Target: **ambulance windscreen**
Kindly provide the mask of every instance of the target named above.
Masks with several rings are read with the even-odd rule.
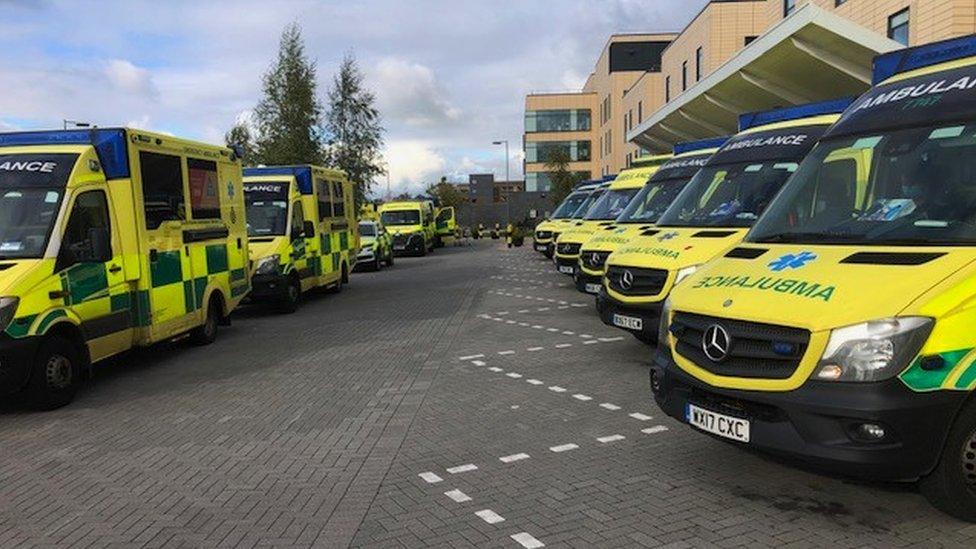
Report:
[[[552,219],[564,219],[572,217],[573,214],[586,199],[589,193],[585,192],[573,192],[562,202],[552,215]]]
[[[381,220],[384,225],[393,226],[419,225],[421,222],[420,210],[388,210],[381,213]]]
[[[288,202],[289,184],[285,182],[246,182],[244,186],[247,226],[249,237],[275,236],[283,236],[287,234],[288,226]]]
[[[69,176],[78,158],[76,154],[0,154],[0,259],[43,258],[54,222],[58,214]]]

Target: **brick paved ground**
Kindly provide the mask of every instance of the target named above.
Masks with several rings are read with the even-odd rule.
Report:
[[[0,547],[35,546],[477,546],[481,547],[584,546],[973,546],[976,528],[935,512],[911,487],[862,485],[804,471],[716,442],[662,416],[649,398],[646,375],[651,349],[599,323],[589,298],[578,293],[548,263],[528,249],[506,250],[489,241],[471,248],[443,249],[424,259],[400,259],[392,271],[358,274],[342,294],[314,297],[294,316],[277,316],[254,310],[242,311],[211,348],[190,348],[176,344],[124,356],[103,368],[70,408],[38,415],[10,405],[0,412]]]

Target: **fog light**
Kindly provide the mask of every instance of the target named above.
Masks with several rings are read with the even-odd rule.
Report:
[[[863,423],[858,428],[858,432],[865,440],[882,440],[886,435],[886,431],[881,425],[870,423]]]
[[[653,369],[650,372],[650,383],[653,393],[660,393],[661,389],[660,377],[659,376],[657,370]]]

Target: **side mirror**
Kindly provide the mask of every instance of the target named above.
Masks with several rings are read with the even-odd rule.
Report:
[[[303,232],[303,237],[308,238],[313,238],[315,235],[315,224],[311,221],[307,220],[304,221],[302,230]]]
[[[88,262],[100,263],[110,261],[113,256],[110,231],[105,228],[93,228],[89,230],[89,239],[91,243],[90,258],[79,257],[79,261]]]

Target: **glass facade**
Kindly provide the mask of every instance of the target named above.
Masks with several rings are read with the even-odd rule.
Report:
[[[556,141],[536,142],[530,141],[525,143],[525,161],[530,163],[535,162],[548,162],[554,152],[560,150],[566,153],[570,161],[591,161],[591,143],[588,139],[578,141]]]
[[[909,43],[909,7],[892,15],[888,19],[888,29],[887,36],[893,40],[907,46]]]
[[[549,110],[525,111],[525,133],[540,132],[590,131],[591,127],[591,113],[589,109],[564,109],[560,110]]]
[[[543,192],[551,190],[552,185],[550,172],[530,172],[525,174],[525,190],[528,192]],[[579,171],[574,173],[578,180],[582,181],[590,179],[592,173],[588,171]]]

